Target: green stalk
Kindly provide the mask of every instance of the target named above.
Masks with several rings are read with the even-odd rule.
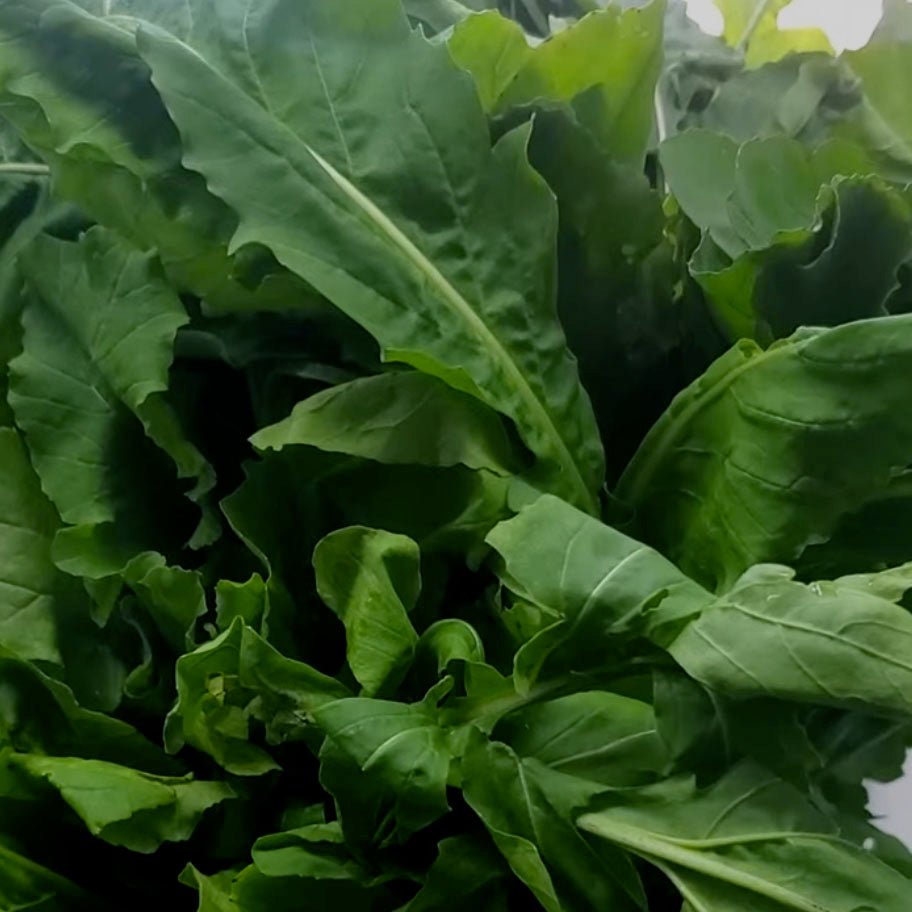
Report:
[[[748,44],[764,14],[767,12],[772,0],[758,0],[744,31],[735,47],[737,51],[744,53]]]
[[[40,163],[24,162],[8,162],[6,163],[0,163],[0,174],[10,174],[36,176],[47,176],[51,173],[48,166]]]

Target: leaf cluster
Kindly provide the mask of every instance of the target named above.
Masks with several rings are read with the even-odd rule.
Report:
[[[0,0],[0,909],[105,910],[452,912],[907,912],[912,895],[912,854],[869,819],[864,782],[898,778],[912,732],[912,262],[912,6],[893,0],[867,47],[837,57],[819,32],[777,30],[778,2],[718,1],[727,25],[721,40],[698,32],[680,2],[571,0]]]

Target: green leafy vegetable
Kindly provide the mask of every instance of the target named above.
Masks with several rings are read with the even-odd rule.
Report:
[[[891,0],[868,46],[836,57],[820,32],[777,28],[783,2],[721,1],[723,36],[703,35],[673,0],[0,0],[0,909],[433,912],[906,912],[912,892],[912,852],[870,816],[866,785],[900,778],[912,743],[912,194],[912,140],[907,94],[912,18],[906,4]]]

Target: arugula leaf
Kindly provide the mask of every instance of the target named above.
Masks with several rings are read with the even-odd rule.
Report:
[[[89,900],[88,896],[72,882],[4,845],[0,845],[0,901],[6,907],[12,909],[32,909],[38,912],[51,912],[56,909],[75,910]]]
[[[55,758],[24,754],[7,756],[7,761],[28,775],[46,779],[84,822],[93,834],[115,845],[121,845],[138,852],[154,852],[166,841],[187,840],[207,808],[234,797],[234,792],[227,783],[194,781],[189,778],[174,778],[155,776],[103,761],[78,758]]]
[[[647,436],[619,482],[616,493],[636,508],[643,535],[699,581],[724,592],[751,563],[796,560],[809,544],[826,540],[846,513],[853,512],[885,488],[892,472],[909,462],[912,442],[901,420],[909,318],[898,316],[856,322],[828,330],[803,330],[763,351],[748,341],[737,344],[679,396]]]
[[[611,786],[639,785],[663,772],[668,763],[668,756],[657,732],[655,715],[648,704],[617,694],[599,691],[582,691],[520,709],[501,720],[492,733],[493,738],[506,742],[520,757],[531,757],[558,771]]]
[[[332,533],[317,544],[313,555],[317,591],[346,627],[348,664],[366,696],[376,696],[379,692],[392,690],[401,680],[411,663],[418,637],[407,615],[414,608],[420,589],[418,546],[409,538],[362,527],[349,527]]]
[[[332,741],[334,746],[355,764],[365,779],[366,788],[383,789],[394,797],[392,829],[387,838],[399,841],[437,820],[449,809],[445,792],[451,757],[444,732],[439,726],[432,707],[426,702],[414,705],[364,698],[348,698],[327,703],[313,710],[314,720]]]
[[[298,736],[313,712],[320,704],[348,694],[344,685],[304,664],[285,658],[261,638],[238,617],[225,632],[178,659],[176,668],[178,700],[165,721],[165,746],[173,754],[187,742],[208,753],[228,771],[241,776],[260,775],[279,767],[269,753],[249,740],[249,725],[255,719],[266,723],[269,737],[276,742],[292,735]]]
[[[570,910],[607,907],[623,909],[645,908],[645,898],[635,870],[628,857],[619,852],[603,853],[583,839],[572,823],[568,812],[572,806],[585,803],[599,787],[571,778],[548,774],[533,761],[520,760],[507,746],[475,739],[461,762],[466,800],[484,822],[492,838],[516,876],[522,880],[546,910]]]
[[[213,35],[191,35],[189,45],[160,31],[140,30],[140,49],[191,153],[184,158],[237,211],[241,221],[231,249],[253,242],[267,246],[283,264],[314,286],[377,337],[387,359],[404,361],[474,395],[511,417],[538,461],[543,482],[592,512],[602,477],[602,454],[592,414],[554,315],[553,260],[555,213],[549,191],[525,161],[526,129],[514,130],[490,150],[478,100],[445,51],[409,30],[394,0],[363,2],[356,14],[342,15],[336,3],[270,3],[240,33],[223,3],[208,13]],[[409,158],[408,185],[386,173],[392,150],[405,141],[422,153]],[[253,194],[235,177],[238,160],[265,177]],[[303,62],[296,41],[283,46],[283,36],[305,36],[312,52]],[[216,40],[243,48],[241,56],[222,61]],[[452,238],[435,233],[441,221],[460,227]],[[343,50],[354,41],[370,50],[358,59]],[[257,84],[248,84],[250,66],[261,75]],[[445,92],[448,98],[445,118],[437,101]],[[235,147],[230,167],[224,149]],[[398,104],[404,92],[411,104]]]
[[[493,847],[477,836],[462,835],[442,840],[438,845],[439,853],[428,871],[427,879],[421,889],[402,912],[432,912],[445,904],[455,912],[500,912],[507,908],[505,867]]]
[[[582,829],[636,853],[666,871],[695,909],[704,909],[708,902],[733,911],[739,902],[761,909],[843,912],[866,906],[899,911],[909,890],[909,880],[870,854],[839,839],[832,826],[801,797],[800,793],[756,767],[742,765],[709,789],[699,791],[685,778],[638,790],[620,791],[599,797],[602,809],[582,815],[578,822]]]
[[[791,581],[788,567],[757,574],[757,567],[715,604],[702,612],[672,643],[668,650],[691,676],[716,689],[739,695],[761,693],[815,702],[851,705],[854,701],[885,711],[908,712],[912,682],[912,667],[908,660],[908,642],[912,636],[912,618],[909,613],[876,594],[867,593],[851,584],[822,582],[807,586]]]
[[[433,377],[416,372],[390,372],[333,386],[299,403],[285,420],[258,431],[251,440],[255,448],[277,450],[290,445],[310,445],[327,451],[373,459],[385,463],[417,464],[442,467],[460,465],[505,475],[514,473],[519,466],[500,418],[471,397],[452,389]]]
[[[890,0],[868,47],[836,58],[817,35],[777,29],[782,2],[723,1],[724,38],[702,35],[679,0],[374,0],[0,0],[0,907],[57,910],[198,906],[204,912],[515,910],[646,912],[899,912],[912,892],[912,855],[867,808],[866,783],[900,778],[912,740],[912,506],[908,376],[912,285],[912,168],[902,79],[912,28],[908,4]]]
[[[52,170],[56,194],[74,201],[100,223],[115,229],[140,248],[158,250],[177,286],[203,296],[213,310],[281,306],[283,294],[304,291],[297,283],[271,277],[251,292],[236,277],[225,247],[235,224],[230,210],[208,191],[202,179],[180,166],[181,148],[174,127],[150,82],[148,69],[139,57],[131,37],[136,14],[182,31],[189,26],[184,10],[156,3],[114,2],[105,5],[41,0],[35,3],[6,3],[0,13],[0,29],[8,48],[0,72],[0,101],[3,113]],[[85,58],[71,49],[80,47],[94,62],[90,71],[82,65]]]
[[[14,429],[0,428],[0,466],[5,482],[0,491],[0,646],[21,658],[45,662],[66,673],[66,679],[81,701],[93,708],[112,710],[120,701],[124,669],[116,649],[105,641],[88,617],[89,599],[79,582],[63,573],[53,564],[51,545],[59,520],[52,506],[43,493],[20,437]]]
[[[41,238],[31,244],[23,264],[35,293],[23,313],[23,353],[11,362],[10,403],[26,435],[41,482],[66,522],[73,524],[130,523],[122,534],[142,542],[158,541],[171,541],[170,534],[161,529],[164,510],[141,497],[143,485],[135,479],[138,459],[159,500],[164,492],[177,492],[176,476],[193,479],[196,487],[188,495],[198,502],[213,484],[211,470],[193,444],[186,439],[165,397],[175,332],[188,318],[174,292],[156,274],[152,257],[138,253],[114,235],[95,228],[76,244]],[[193,538],[198,545],[213,536],[212,521],[204,516]],[[152,441],[173,459],[174,468],[153,452]],[[170,504],[168,510],[177,517],[188,512]]]

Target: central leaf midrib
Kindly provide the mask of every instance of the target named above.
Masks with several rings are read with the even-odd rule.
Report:
[[[582,828],[645,857],[663,860],[769,898],[799,912],[831,912],[815,901],[807,899],[776,883],[737,869],[708,854],[682,845],[672,838],[666,839],[660,834],[619,822],[605,819],[603,815],[585,815],[577,821]],[[780,840],[795,835],[805,836],[809,834],[777,834]]]
[[[335,184],[380,229],[383,234],[422,274],[444,303],[471,328],[483,347],[491,353],[494,360],[502,365],[513,385],[551,441],[561,463],[569,467],[581,500],[592,513],[596,513],[595,502],[576,462],[544,405],[532,389],[516,362],[501,342],[470,304],[429,259],[376,204],[310,146],[305,144],[307,151]]]

